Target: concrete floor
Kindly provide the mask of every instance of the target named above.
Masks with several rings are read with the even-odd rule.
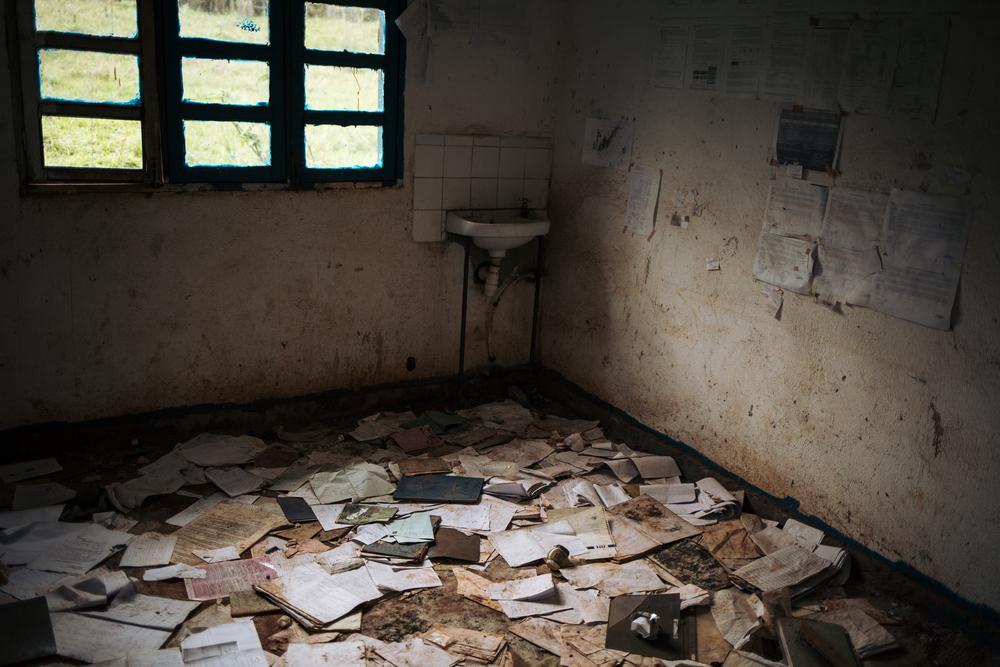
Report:
[[[348,432],[359,419],[379,409],[420,409],[454,406],[455,397],[447,384],[427,384],[419,386],[381,388],[364,392],[343,392],[295,400],[233,407],[182,410],[75,425],[52,425],[0,433],[4,461],[56,456],[64,469],[51,478],[79,491],[79,500],[97,497],[103,484],[134,477],[139,466],[168,451],[174,444],[205,431],[252,434],[273,442],[275,426],[295,427],[320,422]],[[852,552],[852,574],[843,591],[850,597],[866,597],[901,621],[889,628],[902,647],[864,662],[872,667],[1000,666],[1000,627],[995,616],[975,609],[864,550],[832,540]],[[530,391],[513,390],[516,396],[551,414],[601,420],[606,435],[633,447],[674,456],[689,480],[712,474],[731,489],[745,488],[748,508],[763,517],[780,521],[795,514],[791,503],[776,500],[732,477],[686,448],[641,427],[553,374],[533,375],[516,374],[472,382],[465,388],[467,405],[506,397],[514,383]],[[436,622],[501,633],[510,623],[506,616],[455,594],[455,578],[445,567],[440,570],[443,587],[413,591],[383,602],[364,614],[361,633],[387,641],[397,641]],[[190,503],[190,499],[174,495],[152,498],[129,516],[140,521],[130,532],[173,530],[163,521]],[[507,638],[520,665],[558,664],[558,658],[509,633]],[[276,612],[254,618],[265,649],[280,654],[285,647],[271,636],[282,629],[282,616]],[[139,583],[141,591],[185,600],[184,585],[179,582]],[[496,559],[487,575],[494,579],[505,579],[503,559]],[[9,506],[13,485],[7,485],[0,494],[0,506]],[[341,443],[336,446],[365,450],[361,443]],[[121,556],[115,555],[107,564],[113,568]],[[50,660],[40,664],[72,664]]]

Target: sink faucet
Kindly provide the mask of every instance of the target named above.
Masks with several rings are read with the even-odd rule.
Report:
[[[520,213],[521,217],[527,218],[530,214],[529,205],[529,199],[525,198],[521,198],[521,208]]]

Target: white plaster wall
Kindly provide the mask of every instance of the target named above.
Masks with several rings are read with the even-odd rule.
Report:
[[[554,221],[543,309],[542,362],[643,422],[676,437],[775,495],[799,498],[803,509],[890,558],[906,561],[968,599],[1000,609],[1000,583],[993,560],[1000,547],[1000,412],[1000,233],[998,229],[1000,166],[997,20],[951,2],[941,9],[955,10],[937,121],[930,123],[851,116],[846,122],[840,184],[869,189],[946,187],[945,168],[960,165],[975,173],[971,194],[976,216],[963,269],[955,330],[942,333],[858,307],[837,314],[806,297],[786,293],[782,320],[771,319],[751,270],[771,170],[766,164],[779,110],[777,104],[687,91],[657,92],[649,86],[657,25],[666,3],[593,0],[575,3],[563,41],[555,119],[555,158],[550,209]],[[626,195],[625,173],[581,165],[581,138],[586,117],[636,118],[635,163],[664,169],[657,229],[651,240],[623,232]],[[676,189],[696,189],[704,209],[686,231],[669,225]],[[721,258],[721,272],[705,271],[708,257]]]
[[[438,40],[433,49],[428,78],[422,83],[410,71],[406,95],[406,175],[403,187],[313,192],[102,194],[23,197],[18,193],[11,102],[6,94],[0,100],[0,428],[53,420],[80,420],[182,405],[245,401],[455,373],[457,358],[462,253],[456,244],[410,242],[413,137],[419,132],[480,132],[505,135],[551,134],[550,94],[555,68],[555,4],[541,0],[530,0],[531,46],[526,50],[472,47],[460,40]],[[509,290],[496,317],[498,364],[509,365],[527,362],[533,288],[524,282]],[[472,293],[467,365],[486,364],[481,294]],[[8,44],[0,42],[0,90],[9,90]],[[534,264],[531,252],[511,258],[525,270]],[[416,357],[416,371],[404,369],[408,356]]]

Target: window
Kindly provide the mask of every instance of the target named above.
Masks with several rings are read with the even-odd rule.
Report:
[[[30,0],[18,0],[18,11],[28,181],[144,181],[148,183],[312,183],[328,181],[397,181],[401,164],[402,39],[394,23],[403,0]]]

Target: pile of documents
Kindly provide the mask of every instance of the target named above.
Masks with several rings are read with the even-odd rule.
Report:
[[[792,601],[795,620],[838,625],[859,654],[866,657],[897,646],[884,624],[892,622],[863,598],[838,606],[834,597],[812,602],[808,595],[821,585],[841,585],[850,573],[847,552],[825,543],[822,531],[790,518],[782,525],[743,511],[743,497],[711,477],[688,482],[673,457],[642,452],[608,438],[597,422],[538,414],[511,400],[457,412],[379,413],[363,419],[347,434],[320,423],[297,429],[275,428],[283,440],[270,442],[253,436],[200,434],[138,468],[138,477],[106,485],[106,496],[120,512],[94,513],[93,521],[61,521],[75,491],[55,481],[27,482],[62,470],[52,458],[0,467],[0,480],[14,486],[12,510],[0,513],[0,554],[8,571],[0,620],[16,618],[22,631],[5,650],[17,661],[55,655],[90,662],[129,665],[270,665],[282,654],[285,665],[514,665],[508,638],[471,619],[465,627],[438,621],[393,642],[360,633],[363,619],[375,606],[453,585],[460,596],[505,617],[509,631],[544,651],[560,653],[565,664],[642,663],[643,656],[606,646],[611,603],[620,596],[669,596],[684,626],[711,624],[683,658],[707,663],[738,649],[745,656],[775,610],[764,605],[775,594]],[[172,495],[175,509],[136,526],[150,497]],[[292,620],[271,637],[260,636],[252,617],[279,613]],[[150,582],[176,581],[153,595]]]

